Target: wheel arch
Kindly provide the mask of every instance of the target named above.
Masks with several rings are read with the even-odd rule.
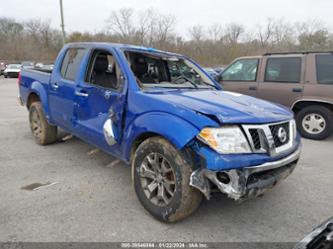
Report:
[[[128,128],[126,134],[127,134],[126,138],[128,139],[127,146],[125,146],[125,150],[124,154],[127,161],[130,162],[136,150],[141,143],[150,137],[159,136],[165,139],[177,149],[181,150],[187,144],[198,134],[199,130],[185,120],[179,117],[166,113],[148,113],[138,117]],[[152,120],[156,120],[153,123]]]
[[[26,105],[28,109],[32,103],[36,101],[40,101],[42,105],[44,113],[48,121],[49,119],[49,115],[48,100],[48,96],[44,86],[39,82],[38,81],[34,81],[31,85],[30,92],[28,96]]]
[[[158,137],[156,136],[163,137],[160,134],[152,132],[146,132],[141,134],[137,137],[135,139],[132,143],[130,153],[129,161],[131,162],[135,152],[140,145],[141,144],[146,140],[152,137]]]
[[[299,112],[302,109],[309,106],[314,105],[320,105],[325,107],[332,111],[333,114],[333,101],[320,100],[316,99],[302,99],[294,102],[291,108],[295,113]]]
[[[26,105],[28,110],[29,110],[31,105],[33,102],[37,102],[41,100],[40,99],[39,95],[35,92],[31,92],[28,96]]]

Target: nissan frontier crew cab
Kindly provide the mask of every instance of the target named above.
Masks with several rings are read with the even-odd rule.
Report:
[[[261,195],[285,178],[294,170],[300,155],[300,137],[297,132],[293,115],[289,110],[266,101],[236,93],[224,91],[197,63],[183,55],[165,52],[149,48],[107,43],[73,43],[65,46],[58,55],[52,72],[23,69],[19,79],[20,100],[29,109],[29,119],[32,133],[37,143],[43,145],[51,144],[57,141],[57,127],[64,129],[70,133],[131,165],[133,184],[138,198],[146,210],[157,219],[167,222],[174,222],[185,218],[197,209],[203,197],[210,198],[212,190],[218,190],[235,200],[243,200]]]

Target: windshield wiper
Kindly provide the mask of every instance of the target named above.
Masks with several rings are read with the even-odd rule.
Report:
[[[194,86],[195,89],[198,89],[198,87],[196,83],[195,83],[190,79],[185,76],[181,75],[183,76],[180,76],[176,79],[173,81],[171,82],[175,84],[180,84],[175,82],[180,79],[185,79],[186,81],[187,82]]]
[[[216,85],[208,83],[208,82],[203,81],[204,84],[212,87],[215,89],[217,89]]]

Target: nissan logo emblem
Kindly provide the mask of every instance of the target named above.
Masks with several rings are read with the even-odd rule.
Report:
[[[280,127],[278,130],[277,135],[281,143],[285,143],[287,140],[288,139],[286,130],[284,129],[286,128]]]

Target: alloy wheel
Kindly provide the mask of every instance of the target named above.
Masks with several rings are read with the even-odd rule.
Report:
[[[175,173],[168,160],[162,155],[158,153],[151,153],[145,157],[140,167],[140,177],[141,185],[147,198],[155,205],[160,207],[164,207],[168,205],[171,201],[175,193],[176,189],[176,180]]]

